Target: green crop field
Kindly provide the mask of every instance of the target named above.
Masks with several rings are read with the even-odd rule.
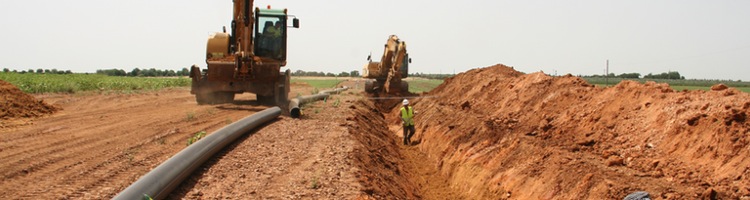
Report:
[[[290,81],[290,82],[295,83],[306,83],[315,88],[322,89],[333,88],[345,79],[342,78],[340,79],[333,78],[335,77],[327,78],[317,78],[313,77],[307,78],[299,78],[293,77]]]
[[[97,74],[54,74],[12,73],[9,72],[5,73],[0,73],[0,79],[10,83],[27,93],[73,93],[85,91],[124,91],[155,90],[172,87],[182,87],[191,85],[191,79],[182,77],[178,78],[157,78],[135,77],[125,77],[109,76]]]
[[[671,88],[678,91],[687,90],[710,90],[711,85],[720,84],[720,83],[747,93],[750,93],[750,82],[732,81],[725,81],[703,80],[681,80],[659,79],[627,79],[630,80],[637,81],[641,83],[648,81],[653,81],[659,83],[665,83],[669,84]],[[602,77],[584,77],[583,79],[592,84],[600,86],[610,86],[615,85],[626,79],[618,78],[610,78],[606,79]]]
[[[438,86],[443,83],[443,80],[437,79],[424,79],[420,78],[418,79],[411,79],[406,81],[409,83],[409,91],[413,93],[427,92],[430,91]]]

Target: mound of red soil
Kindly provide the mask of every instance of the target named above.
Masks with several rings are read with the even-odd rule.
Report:
[[[0,79],[0,119],[19,118],[37,117],[53,113],[60,108],[44,103],[42,100],[38,100],[32,96],[25,93],[15,86]]]
[[[606,88],[596,87],[577,77],[570,76],[552,77],[542,73],[523,74],[503,65],[472,70],[448,79],[441,85],[427,95],[440,98],[426,98],[415,101],[417,134],[422,139],[419,148],[439,159],[439,170],[450,177],[451,184],[464,186],[467,196],[477,199],[495,199],[499,198],[524,199],[621,199],[630,193],[641,190],[649,192],[652,197],[670,199],[725,198],[737,199],[750,196],[750,123],[747,119],[750,109],[750,95],[732,88],[709,91],[694,91],[676,92],[667,85],[650,82],[643,84],[631,81],[624,81],[613,87]]]

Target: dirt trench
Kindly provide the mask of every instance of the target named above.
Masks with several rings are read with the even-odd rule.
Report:
[[[666,84],[624,81],[613,87],[602,88],[589,84],[584,80],[570,75],[553,77],[540,72],[524,74],[502,64],[468,71],[448,79],[436,89],[424,95],[439,98],[418,98],[411,101],[418,113],[415,117],[418,145],[403,148],[400,144],[396,102],[361,101],[354,105],[349,130],[362,145],[357,151],[357,161],[365,169],[360,178],[366,198],[383,199],[620,199],[635,191],[646,191],[654,199],[750,199],[750,122],[746,119],[750,112],[750,95],[728,87],[715,87],[710,91],[674,91]]]
[[[357,199],[467,199],[462,194],[459,187],[450,183],[447,178],[438,171],[436,158],[429,155],[418,149],[420,135],[413,136],[413,144],[409,146],[402,145],[402,141],[400,125],[392,122],[397,120],[392,108],[397,106],[400,100],[380,100],[362,99],[350,106],[350,114],[347,120],[348,131],[357,143],[353,152],[353,162],[361,170],[356,174],[363,189]]]

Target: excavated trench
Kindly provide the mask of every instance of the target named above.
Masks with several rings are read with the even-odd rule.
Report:
[[[465,199],[460,187],[453,187],[444,176],[437,171],[437,161],[418,149],[419,142],[418,135],[414,137],[412,146],[404,146],[401,142],[399,124],[389,122],[397,119],[395,113],[390,110],[401,100],[359,100],[350,107],[352,113],[347,120],[351,122],[348,126],[349,132],[359,144],[354,150],[354,162],[360,170],[358,178],[363,187],[362,192],[358,199]]]
[[[354,152],[354,160],[361,172],[358,177],[363,186],[360,199],[620,199],[634,192],[645,191],[654,199],[750,199],[750,121],[745,120],[750,113],[750,95],[732,88],[716,87],[711,91],[674,91],[665,84],[624,81],[616,86],[605,88],[590,85],[585,80],[571,76],[552,77],[540,72],[526,75],[502,64],[461,73],[449,79],[428,94],[436,98],[414,99],[417,144],[409,147],[401,145],[399,123],[396,112],[398,100],[360,100],[350,107],[352,113],[348,119],[348,131],[359,143]]]

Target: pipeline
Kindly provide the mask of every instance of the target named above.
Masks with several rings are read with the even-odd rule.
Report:
[[[336,89],[330,90],[326,90],[322,91],[317,94],[299,97],[290,100],[289,107],[290,116],[293,118],[298,118],[301,116],[301,112],[299,106],[300,106],[307,103],[316,101],[321,100],[326,98],[331,94],[337,94],[348,89],[348,87],[344,86],[344,87]]]
[[[269,121],[278,117],[281,113],[280,107],[272,107],[244,118],[220,129],[184,149],[139,179],[127,188],[119,193],[114,199],[130,200],[133,199],[143,199],[145,194],[154,199],[164,199],[176,187],[196,169],[218,152],[226,146],[234,141],[245,133]]]

